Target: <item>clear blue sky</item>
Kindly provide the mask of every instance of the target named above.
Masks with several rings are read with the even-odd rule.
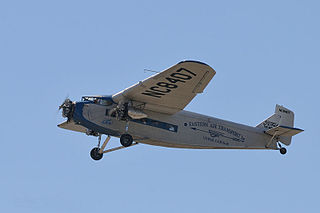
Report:
[[[2,99],[1,103],[0,212],[162,212],[319,212],[320,149],[319,132],[319,80],[320,18],[318,1],[108,1],[13,1],[0,1],[0,62]],[[296,112],[295,126],[306,130],[294,138],[286,156],[280,155],[278,151],[196,150],[171,149],[146,145],[141,145],[107,155],[99,162],[92,161],[88,153],[96,144],[96,138],[57,128],[56,124],[63,121],[57,109],[66,96],[78,101],[82,95],[113,94],[147,77],[152,73],[143,73],[144,68],[160,71],[184,59],[200,60],[212,66],[218,72],[203,94],[195,98],[185,109],[253,126],[273,113],[276,104],[281,104]],[[118,138],[112,138],[112,145],[119,145]]]

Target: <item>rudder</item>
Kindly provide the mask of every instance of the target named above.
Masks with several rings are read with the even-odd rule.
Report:
[[[270,129],[281,125],[282,126],[294,127],[294,113],[290,110],[282,106],[277,104],[275,108],[275,113],[271,116],[256,126],[257,127],[265,129]]]
[[[263,128],[263,129],[268,130],[279,126],[294,127],[294,113],[290,110],[282,106],[277,104],[275,108],[275,113],[271,116],[256,126],[256,127]],[[279,136],[279,141],[287,145],[290,145],[292,137],[290,136]]]

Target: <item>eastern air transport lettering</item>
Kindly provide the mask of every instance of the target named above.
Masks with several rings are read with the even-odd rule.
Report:
[[[197,130],[197,131],[209,133],[210,137],[215,138],[220,138],[218,137],[230,139],[237,142],[243,142],[245,141],[245,137],[240,133],[232,129],[219,124],[211,123],[200,121],[191,121],[189,122],[184,124],[184,126],[190,126],[192,130]],[[200,129],[196,127],[208,127],[213,129]]]
[[[178,87],[177,82],[185,83],[193,78],[193,76],[196,76],[196,74],[184,68],[180,68],[169,76],[165,78],[166,81],[157,82],[156,85],[153,86],[141,93],[141,94],[157,98],[160,98],[165,95],[169,93]]]

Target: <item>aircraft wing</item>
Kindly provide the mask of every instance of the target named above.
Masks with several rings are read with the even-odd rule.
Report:
[[[202,93],[204,89],[208,84],[215,74],[215,70],[208,65],[201,62],[193,61],[183,61],[138,83],[112,96],[114,101],[118,103],[122,100],[130,100],[144,105],[144,109],[170,114],[173,114],[183,109],[198,93]]]
[[[69,130],[80,132],[86,133],[86,130],[88,130],[84,127],[75,123],[72,119],[71,121],[66,121],[57,125],[58,127]]]

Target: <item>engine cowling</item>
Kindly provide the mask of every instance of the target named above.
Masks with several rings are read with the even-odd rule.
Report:
[[[62,103],[63,104],[59,106],[59,109],[62,109],[62,116],[66,118],[71,119],[72,117],[74,106],[73,102],[69,99],[67,99]]]
[[[129,107],[128,110],[128,115],[133,119],[140,119],[148,117],[147,114],[146,114],[140,110],[136,109],[132,107]]]

